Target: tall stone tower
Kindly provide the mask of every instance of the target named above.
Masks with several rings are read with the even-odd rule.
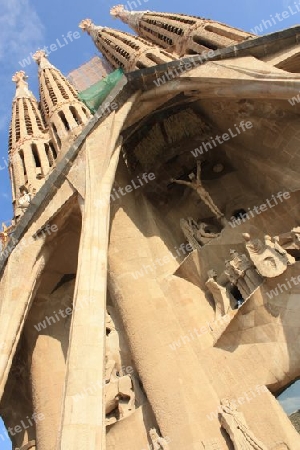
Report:
[[[49,136],[42,118],[37,100],[29,90],[24,71],[15,73],[12,80],[16,83],[16,94],[13,101],[12,114],[9,137],[10,174],[12,185],[12,194],[14,210],[16,220],[21,215],[28,204],[25,193],[34,194],[41,186],[45,182],[45,178],[54,162],[56,155],[55,150],[51,144]]]
[[[10,131],[10,167],[15,215],[14,231],[7,227],[0,237],[5,246],[0,256],[0,413],[8,432],[0,440],[11,439],[14,450],[255,450],[300,450],[300,438],[276,397],[300,377],[300,347],[299,302],[300,256],[299,107],[297,97],[300,87],[298,36],[299,26],[259,38],[218,22],[180,14],[125,11],[120,5],[111,13],[131,25],[138,36],[95,25],[87,18],[80,25],[115,69],[122,68],[125,75],[115,83],[111,73],[94,95],[110,107],[101,106],[93,117],[73,87],[40,50],[34,55],[39,67],[40,105],[29,90],[24,72],[18,72],[13,78],[17,85]]]
[[[219,48],[224,48],[237,43],[242,42],[254,35],[212,20],[181,14],[174,14],[144,11],[128,11],[122,4],[111,8],[111,15],[120,19],[131,27],[140,36],[180,56],[198,54],[208,49],[215,50]]]
[[[79,100],[77,92],[71,84],[48,60],[44,51],[39,51],[35,52],[34,58],[38,64],[39,68],[39,82],[42,112],[49,129],[51,135],[56,149],[60,159],[76,136],[78,136],[90,117],[90,112],[83,103]]]
[[[171,61],[176,59],[175,57],[156,46],[139,37],[123,32],[104,27],[94,25],[90,19],[85,19],[80,24],[80,28],[88,33],[92,38],[97,48],[106,57],[113,67],[118,68],[122,68],[126,72],[142,69]]]

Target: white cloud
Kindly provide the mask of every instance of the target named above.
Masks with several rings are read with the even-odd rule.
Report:
[[[18,62],[21,59],[26,58],[30,53],[35,51],[38,47],[42,45],[44,38],[44,27],[33,7],[31,5],[29,0],[0,0],[0,8],[1,12],[0,23],[0,61],[5,61],[6,64],[10,66],[15,66],[16,70],[20,68]]]

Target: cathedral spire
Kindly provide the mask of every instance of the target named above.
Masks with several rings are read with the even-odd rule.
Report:
[[[180,57],[189,54],[197,54],[207,50],[213,50],[230,46],[248,39],[254,35],[218,22],[198,17],[181,14],[174,14],[145,11],[127,11],[123,5],[117,5],[111,9],[111,15],[120,19],[127,24],[142,37],[168,50],[177,53]]]
[[[12,186],[13,202],[16,219],[23,213],[25,207],[20,204],[24,191],[33,195],[38,190],[44,182],[45,177],[49,171],[54,157],[49,140],[49,136],[45,128],[37,100],[29,89],[25,72],[21,71],[12,76],[12,81],[16,83],[16,93],[13,102],[9,138],[9,149],[10,163],[9,168]]]
[[[143,17],[146,13],[149,13],[149,11],[129,11],[125,9],[123,5],[120,4],[113,7],[110,11],[111,15],[115,18],[117,18],[121,19],[124,23],[128,24],[134,31],[138,32],[139,28],[139,25]]]
[[[97,48],[110,63],[115,68],[121,68],[126,72],[132,71],[145,68],[150,67],[169,62],[178,58],[173,56],[156,46],[148,42],[144,39],[140,37],[134,36],[128,33],[119,31],[105,27],[97,26],[89,19],[84,19],[79,25],[80,28],[91,36]]]
[[[38,50],[33,56],[39,67],[39,82],[42,112],[49,127],[52,138],[58,153],[63,154],[67,150],[71,143],[80,133],[90,117],[90,113],[84,104],[79,100],[78,93],[68,80],[63,76],[61,72],[48,61],[47,56],[44,50]]]

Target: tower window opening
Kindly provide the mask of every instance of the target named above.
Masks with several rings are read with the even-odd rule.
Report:
[[[46,154],[49,162],[49,166],[52,167],[53,167],[55,160],[57,156],[56,152],[52,144],[45,143],[44,145]]]
[[[82,107],[83,112],[88,119],[90,116],[87,110],[85,109],[87,108]]]
[[[70,130],[70,126],[63,111],[59,111],[59,113],[58,114],[64,126],[66,131],[69,131]]]
[[[54,72],[53,71],[52,75],[64,99],[68,100],[69,98],[69,96],[66,91],[59,79],[56,73]]]
[[[34,103],[32,103],[32,105],[35,116],[39,131],[43,131],[44,128],[43,127],[42,121],[41,121],[40,117],[39,113],[40,114],[36,104]]]
[[[23,173],[25,177],[27,174],[25,162],[24,154],[23,150],[20,150],[19,153],[20,158],[23,170]]]
[[[83,122],[77,110],[74,106],[70,106],[69,108],[72,115],[77,124],[79,125],[83,124]]]
[[[56,126],[53,123],[52,125],[52,129],[56,140],[58,144],[58,147],[61,148],[61,140],[58,134]]]
[[[57,153],[55,148],[51,140],[49,143],[49,145],[51,150],[54,158],[56,161],[57,155]]]
[[[49,79],[47,75],[45,75],[45,78],[46,86],[50,95],[50,97],[54,106],[55,105],[58,103],[57,98],[54,91]]]
[[[41,163],[38,151],[38,148],[36,144],[31,144],[32,153],[33,155],[36,167],[37,168],[41,168]]]
[[[197,36],[193,36],[193,41],[197,44],[204,46],[213,50],[217,50],[219,47],[213,43],[208,39],[202,38],[204,37]]]
[[[27,102],[27,99],[24,99],[23,107],[24,111],[24,115],[26,130],[28,135],[32,135],[33,133],[32,125]]]

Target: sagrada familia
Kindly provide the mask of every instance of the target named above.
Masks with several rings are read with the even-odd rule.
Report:
[[[113,68],[124,72],[98,111],[93,114],[71,84],[40,50],[33,55],[38,65],[40,100],[29,91],[25,72],[17,72],[12,79],[16,84],[9,139],[9,162],[14,214],[12,225],[1,232],[2,248],[0,263],[0,413],[8,432],[0,437],[0,447],[5,439],[11,439],[14,450],[300,450],[300,437],[276,398],[300,377],[300,150],[300,73],[299,26],[259,37],[215,21],[182,14],[128,11],[119,4],[110,13],[132,27],[133,34],[95,25],[89,18],[79,24]]]

